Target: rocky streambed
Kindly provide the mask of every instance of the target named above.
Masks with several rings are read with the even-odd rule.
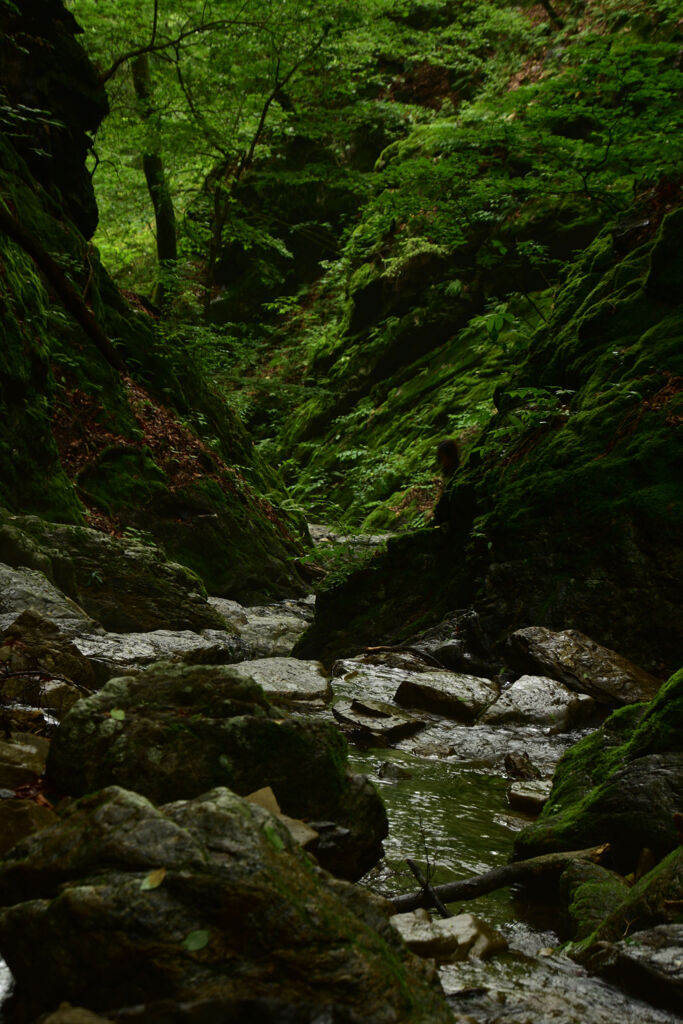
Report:
[[[679,677],[665,686],[579,634],[526,629],[512,637],[503,664],[493,660],[468,609],[401,649],[378,648],[325,667],[287,656],[314,611],[310,597],[252,609],[197,593],[191,574],[165,569],[176,590],[173,629],[159,611],[155,553],[110,543],[107,556],[128,564],[131,601],[123,620],[107,590],[106,567],[55,571],[51,559],[5,566],[0,606],[3,740],[0,744],[0,948],[13,970],[17,987],[3,1008],[6,1021],[31,1021],[67,1000],[109,1020],[456,1021],[663,1022],[677,1020],[681,986],[681,859],[674,814],[681,808]],[[502,866],[512,857],[607,843],[615,849],[612,862],[577,861],[560,882],[568,915],[557,912],[558,878],[549,886],[550,910],[535,892],[502,889],[452,906],[445,939],[434,914],[390,920],[392,899],[420,889],[405,863],[413,858],[437,886]],[[81,1010],[64,1008],[48,1020],[77,1024]],[[556,948],[572,932],[571,959]],[[551,778],[563,754],[559,777],[551,794]],[[13,536],[27,533],[16,516]]]

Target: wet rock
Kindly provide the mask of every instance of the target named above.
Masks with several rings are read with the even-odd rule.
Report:
[[[601,727],[567,752],[558,765],[550,798],[537,822],[519,834],[515,843],[516,856],[523,858],[555,850],[573,849],[609,841],[612,846],[613,865],[623,874],[634,871],[643,848],[650,848],[660,859],[678,846],[679,837],[674,818],[683,802],[683,670],[664,684],[652,703],[623,707],[612,714]]]
[[[159,629],[183,630],[224,629],[225,623],[219,613],[208,604],[200,579],[188,569],[167,560],[159,549],[148,545],[126,542],[85,527],[51,523],[33,516],[8,516],[0,520],[4,529],[10,529],[15,536],[24,536],[26,545],[39,549],[49,564],[49,581],[106,629],[115,632],[136,632]],[[19,545],[16,557],[22,557]],[[35,575],[28,577],[37,582]]]
[[[397,782],[412,778],[413,774],[409,769],[393,761],[383,761],[377,771],[377,776],[382,779],[388,781],[393,781]]]
[[[540,778],[540,773],[538,769],[531,761],[530,757],[526,751],[520,752],[510,752],[505,755],[504,762],[505,771],[508,777],[521,780],[532,780]]]
[[[402,681],[395,696],[396,702],[402,706],[422,709],[464,722],[472,722],[498,697],[498,690],[492,681],[478,677],[450,672],[443,670],[432,670]]]
[[[0,628],[5,629],[17,621],[22,612],[32,611],[38,621],[57,626],[63,636],[68,637],[81,633],[94,631],[98,624],[80,607],[72,600],[64,595],[46,576],[42,571],[21,566],[14,568],[0,564]],[[29,621],[24,617],[24,624]]]
[[[269,605],[246,607],[222,598],[210,597],[209,604],[222,615],[253,652],[256,657],[285,657],[290,655],[295,644],[303,634],[314,615],[314,598],[291,599]]]
[[[56,812],[29,799],[0,799],[0,856],[2,856],[21,840],[54,823],[57,819]]]
[[[520,672],[545,675],[558,680],[574,691],[592,696],[600,703],[615,706],[653,699],[663,683],[613,651],[598,644],[577,630],[554,631],[541,627],[530,627],[511,634],[506,649],[507,661]]]
[[[461,914],[445,919],[432,918],[426,910],[418,910],[412,913],[395,915],[391,918],[391,922],[411,950],[421,956],[430,957],[442,962],[463,960],[471,956],[481,959],[487,959],[508,949],[507,940],[497,931],[472,914]]]
[[[585,723],[590,716],[595,706],[593,699],[584,694],[578,694],[556,680],[546,677],[524,675],[516,681],[481,715],[480,720],[483,724],[536,725],[552,733],[569,731]]]
[[[488,678],[497,675],[500,666],[492,655],[489,641],[485,634],[478,614],[472,608],[461,610],[446,618],[438,625],[425,631],[411,641],[412,646],[430,655],[447,669],[461,673]]]
[[[640,996],[657,1005],[683,1011],[683,923],[658,926],[632,935],[603,949],[599,972],[605,979],[635,995]]]
[[[307,661],[284,657],[272,657],[243,662],[233,666],[235,673],[241,678],[251,680],[262,688],[269,698],[280,701],[311,702],[328,700],[331,694],[329,680],[321,663],[316,661]]]
[[[74,638],[74,646],[90,662],[99,687],[116,675],[142,668],[161,660],[175,659],[192,664],[231,664],[242,660],[249,652],[243,640],[231,632],[223,630],[205,630],[200,634],[187,630],[155,630],[143,633],[104,633],[100,635],[85,635]]]
[[[413,735],[425,727],[426,723],[386,702],[381,701],[352,699],[348,700],[341,699],[335,702],[332,711],[343,730],[352,741],[362,746],[386,746]]]
[[[285,716],[270,705],[260,686],[233,666],[187,666],[161,662],[138,673],[112,679],[101,691],[75,705],[63,720],[51,743],[46,772],[47,784],[62,794],[79,795],[114,783],[138,791],[158,803],[193,797],[218,785],[226,785],[242,795],[270,785],[284,813],[295,818],[332,820],[350,831],[348,837],[323,863],[349,878],[359,878],[381,855],[381,841],[388,829],[382,801],[369,783],[361,786],[346,770],[346,744],[332,723]]]
[[[122,1018],[144,1021],[179,1020],[289,1021],[293,1024],[309,1024],[315,1019],[423,1022],[445,1022],[452,1019],[430,969],[408,953],[387,921],[384,902],[315,868],[274,816],[223,788],[157,809],[145,797],[113,787],[69,805],[58,824],[16,846],[0,867],[0,947],[21,992],[45,1009],[67,999],[107,1018],[119,1011]],[[36,963],[40,963],[40,986],[35,983]]]
[[[550,795],[552,784],[551,780],[525,780],[516,782],[509,786],[506,792],[507,799],[511,808],[530,815],[536,815],[540,814]]]
[[[0,787],[13,790],[43,774],[50,743],[44,738],[29,734],[14,733],[11,738],[0,741]]]

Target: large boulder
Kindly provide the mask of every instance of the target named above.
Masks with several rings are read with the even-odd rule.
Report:
[[[509,639],[506,650],[508,662],[521,672],[547,676],[561,682],[571,690],[592,696],[597,701],[614,707],[653,699],[663,682],[617,653],[595,642],[577,630],[567,630],[556,632],[537,626],[518,630]]]
[[[585,694],[578,694],[558,681],[547,677],[524,675],[514,682],[479,718],[480,723],[492,725],[536,725],[552,733],[565,732],[585,724],[594,709],[594,701]]]
[[[336,823],[335,842],[322,842],[318,851],[322,862],[345,877],[358,878],[379,859],[387,829],[386,815],[380,798],[364,777],[351,775],[346,768],[346,743],[332,723],[291,717],[270,705],[261,688],[234,666],[191,666],[163,662],[141,672],[111,679],[101,691],[78,702],[63,720],[52,741],[46,772],[48,785],[61,794],[80,795],[113,784],[133,789],[157,803],[189,798],[224,784],[243,796],[269,785],[285,814],[312,822]]]
[[[133,632],[161,629],[183,630],[226,629],[224,618],[208,603],[202,581],[187,568],[167,560],[160,548],[148,544],[120,540],[86,527],[46,522],[33,516],[10,516],[0,510],[0,542],[4,543],[13,565],[23,565],[23,552],[38,549],[47,560],[47,576],[57,588],[106,629],[116,632]],[[37,600],[29,596],[16,600],[19,609],[35,605]],[[35,574],[30,574],[30,581],[37,581]],[[38,608],[47,603],[47,596]],[[57,600],[53,596],[50,607]]]
[[[555,850],[574,849],[604,842],[610,842],[615,866],[625,872],[633,870],[643,849],[648,848],[661,858],[679,844],[674,815],[683,804],[683,669],[672,677],[649,704],[632,705],[614,712],[601,728],[570,749],[559,763],[550,798],[537,822],[517,837],[514,850],[520,858]]]
[[[303,854],[274,816],[223,788],[157,809],[143,796],[113,787],[68,805],[59,823],[16,846],[0,866],[0,952],[12,970],[20,993],[40,1012],[67,999],[105,1017],[150,1022],[165,1019],[308,1024],[321,1019],[366,1024],[447,1022],[452,1018],[430,968],[409,954],[388,922],[387,905],[380,899],[326,875]],[[36,984],[36,964],[40,964],[40,985]]]

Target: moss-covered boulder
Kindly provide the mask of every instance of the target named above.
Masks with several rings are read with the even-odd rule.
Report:
[[[113,784],[136,790],[157,803],[193,797],[218,785],[226,785],[242,796],[270,785],[283,812],[292,817],[339,824],[334,841],[319,847],[321,858],[346,877],[358,878],[380,858],[387,829],[386,815],[380,798],[363,777],[353,777],[347,768],[346,742],[332,723],[288,716],[270,704],[259,686],[234,666],[187,666],[160,663],[144,671],[110,680],[101,691],[80,701],[66,715],[52,740],[46,773],[48,785],[60,794],[77,796]]]
[[[389,924],[384,901],[334,879],[313,865],[274,816],[223,788],[157,809],[144,797],[114,787],[66,806],[58,824],[15,847],[0,866],[0,951],[11,968],[20,992],[31,1002],[34,1014],[69,999],[103,1015],[134,1006],[138,1021],[165,1020],[180,1007],[194,1019],[307,1023],[316,1018],[382,1024],[389,1020],[435,1024],[453,1019],[429,967],[409,954]],[[40,962],[41,984],[35,985],[35,962]]]
[[[649,848],[660,858],[674,849],[679,841],[674,819],[683,802],[683,670],[673,676],[649,705],[633,705],[615,712],[601,728],[570,749],[559,763],[550,798],[537,822],[519,834],[515,844],[516,855],[521,858],[555,850],[574,849],[604,842],[611,843],[613,864],[623,872],[634,871],[642,849]]]
[[[25,551],[31,560],[38,556],[44,571],[16,569],[15,577],[23,579],[23,590],[16,582],[14,604],[17,611],[36,606],[61,626],[65,622],[68,633],[91,631],[93,618],[108,630],[126,632],[160,629],[225,629],[223,617],[208,603],[202,580],[189,569],[167,560],[160,548],[136,540],[124,541],[87,527],[48,522],[35,516],[13,516],[0,509],[0,543],[6,559],[16,566],[25,565]]]

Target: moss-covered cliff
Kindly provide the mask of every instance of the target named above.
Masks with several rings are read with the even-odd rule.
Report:
[[[260,495],[269,492],[277,502],[284,492],[276,475],[259,458],[241,424],[211,390],[189,352],[160,341],[152,316],[125,301],[103,268],[90,239],[98,218],[85,158],[93,131],[107,111],[106,95],[77,40],[78,28],[59,0],[40,3],[29,0],[18,9],[13,4],[0,6],[0,103],[6,131],[0,139],[3,190],[0,199],[0,297],[4,335],[0,363],[0,400],[4,414],[0,445],[0,501],[13,512],[30,512],[60,522],[86,522],[106,530],[147,535],[171,556],[199,573],[211,591],[246,599],[282,594],[303,588],[293,561],[299,550],[298,529]]]

